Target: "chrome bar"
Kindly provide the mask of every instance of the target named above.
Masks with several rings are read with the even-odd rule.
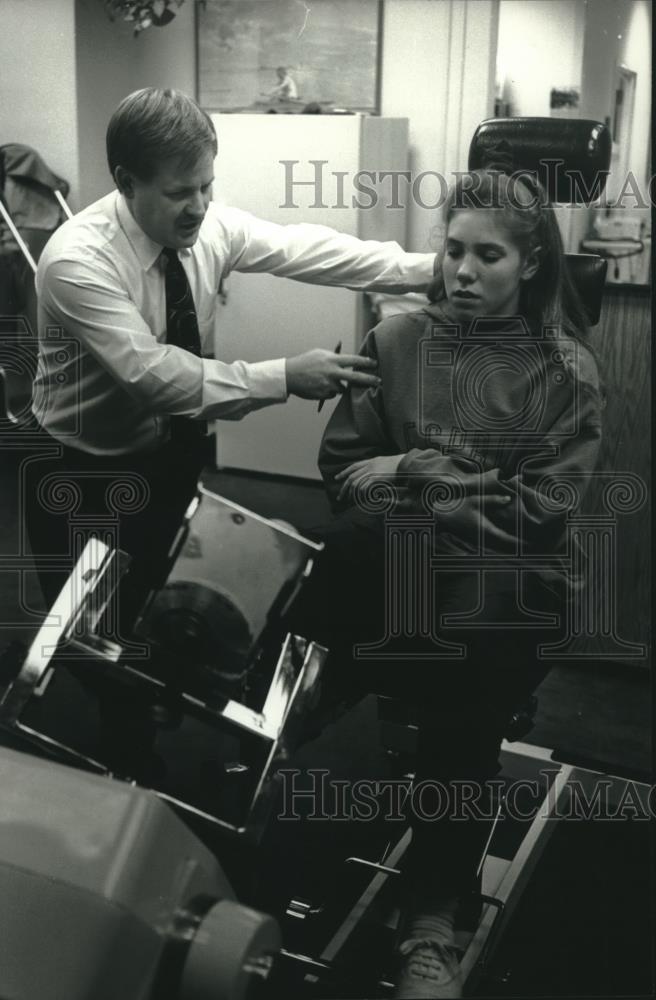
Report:
[[[500,819],[505,797],[501,796],[493,823],[482,852],[476,871],[476,879],[480,876],[486,858],[497,826]]]
[[[59,646],[69,638],[88,615],[94,620],[98,609],[91,603],[99,587],[102,594],[102,585],[122,553],[112,552],[104,543],[93,537],[88,542],[53,606],[51,616],[55,623],[42,625],[31,645],[28,654],[19,674],[6,691],[0,704],[0,721],[9,725],[15,724],[30,698],[43,679]]]
[[[354,856],[352,856],[345,859],[345,863],[355,863],[363,866],[372,868],[380,872],[397,875],[401,873],[399,869],[385,865],[379,862],[375,862]]]
[[[57,200],[62,208],[68,219],[73,218],[73,213],[67,203],[60,191],[58,189],[54,189],[54,194]]]
[[[29,250],[12,220],[2,200],[0,198],[0,212],[29,265],[34,273],[36,273],[37,267],[36,263]]]

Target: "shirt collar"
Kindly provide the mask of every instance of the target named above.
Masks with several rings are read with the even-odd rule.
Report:
[[[160,257],[164,246],[152,240],[141,228],[135,220],[122,193],[117,192],[117,213],[119,222],[129,241],[142,267],[146,271],[150,270]],[[191,248],[182,248],[179,252],[183,257],[191,254]]]

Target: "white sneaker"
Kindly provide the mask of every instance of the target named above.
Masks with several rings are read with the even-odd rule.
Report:
[[[423,940],[415,942],[408,942],[409,945],[394,994],[395,1000],[441,1000],[441,998],[458,998],[462,996],[462,979],[459,961],[460,953],[456,947],[431,940]],[[405,950],[403,945],[401,951]]]

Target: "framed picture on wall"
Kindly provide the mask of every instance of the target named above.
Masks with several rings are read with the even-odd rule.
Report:
[[[314,0],[307,4],[292,0],[196,0],[197,98],[201,106],[209,112],[295,112],[305,108],[317,112],[337,109],[377,113],[379,108],[382,0]]]

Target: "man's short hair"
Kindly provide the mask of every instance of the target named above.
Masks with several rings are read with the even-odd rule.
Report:
[[[110,172],[114,178],[116,167],[122,166],[143,181],[150,181],[156,173],[159,165],[166,160],[177,159],[184,165],[193,165],[209,147],[216,156],[217,150],[216,132],[209,116],[187,95],[171,89],[145,88],[132,93],[122,100],[110,119],[106,139],[107,157]]]

